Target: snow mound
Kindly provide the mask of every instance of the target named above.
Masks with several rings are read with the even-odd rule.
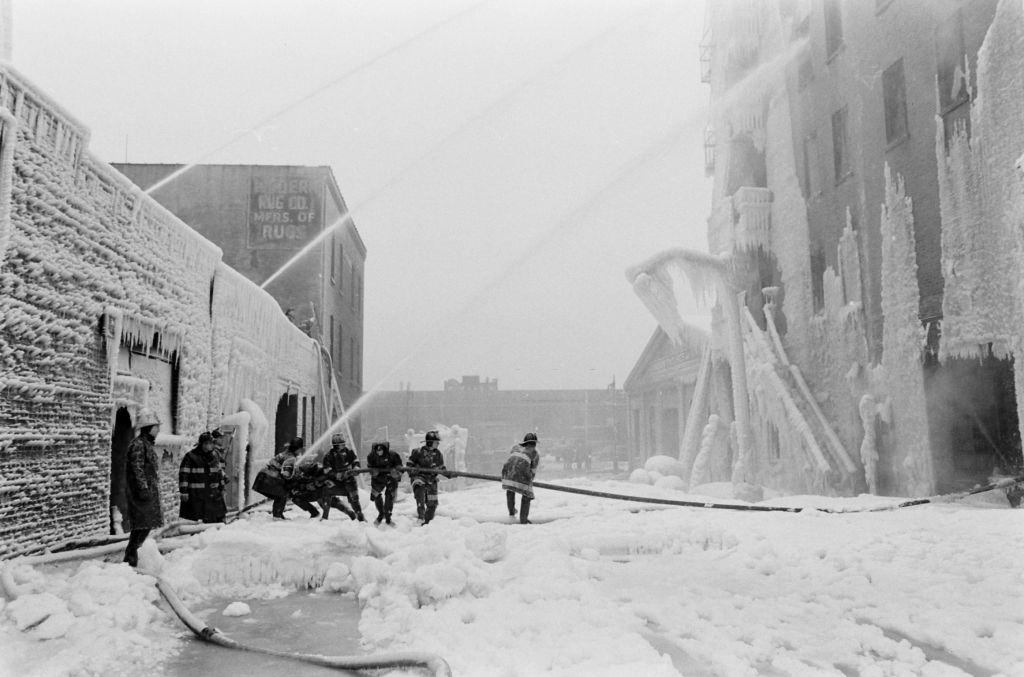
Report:
[[[646,470],[641,468],[639,468],[632,471],[629,477],[629,482],[637,484],[652,484],[650,476]]]
[[[650,472],[656,472],[663,476],[672,475],[683,479],[685,474],[685,467],[678,459],[664,455],[656,455],[651,457],[645,462],[644,469]]]
[[[223,616],[232,617],[237,617],[251,614],[251,609],[249,605],[239,600],[228,605],[221,613]]]
[[[686,484],[683,479],[675,475],[665,475],[657,480],[654,484],[655,488],[677,491],[686,491]]]

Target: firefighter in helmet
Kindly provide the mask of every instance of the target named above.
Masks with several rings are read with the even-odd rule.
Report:
[[[426,432],[425,445],[413,451],[409,458],[407,465],[417,506],[417,515],[424,525],[433,519],[438,502],[438,474],[444,474],[447,478],[451,476],[445,467],[443,455],[439,449],[440,436],[436,430]]]

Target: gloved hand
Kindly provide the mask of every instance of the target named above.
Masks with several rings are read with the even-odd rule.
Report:
[[[180,493],[182,494],[179,494],[180,500],[181,503],[185,503],[188,502],[189,498],[189,494],[184,493]]]

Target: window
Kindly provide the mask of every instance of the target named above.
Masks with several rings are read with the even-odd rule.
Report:
[[[823,276],[825,269],[825,258],[823,250],[818,246],[812,253],[810,259],[810,266],[812,293],[813,309],[816,314],[824,309],[824,297]]]
[[[331,352],[334,362],[334,366],[338,371],[339,378],[343,371],[342,368],[345,363],[345,333],[341,326],[341,323],[338,323],[338,353]]]
[[[813,79],[814,76],[813,65],[810,54],[808,52],[801,60],[798,69],[798,90],[802,91],[808,86]]]
[[[353,264],[350,269],[351,280],[350,284],[351,292],[352,290],[350,301],[350,308],[355,308],[355,299],[357,294],[356,283],[356,268]]]
[[[335,352],[335,341],[334,322],[334,318],[333,313],[330,317],[329,333],[330,341],[330,354],[333,356]]]
[[[349,338],[349,369],[350,379],[354,379],[355,373],[355,342],[354,338]]]
[[[843,44],[843,31],[841,13],[840,0],[825,0],[824,6],[825,16],[826,52],[828,60],[832,58]]]
[[[949,19],[939,26],[936,33],[937,81],[940,113],[943,113],[969,100],[969,91],[967,77],[966,52],[963,35],[963,14],[958,9]]]
[[[951,17],[940,25],[936,31],[936,51],[939,112],[943,119],[943,123],[946,148],[958,129],[961,129],[970,137],[970,104],[971,96],[969,75],[974,69],[969,66],[963,35],[963,15],[961,10],[957,10]]]
[[[818,158],[817,141],[817,137],[816,133],[812,133],[803,139],[803,173],[802,180],[805,197],[811,197],[820,193],[820,176],[817,172]]]
[[[882,80],[885,115],[885,128],[887,145],[892,145],[906,138],[908,134],[907,111],[903,62],[902,57],[884,71]]]
[[[851,173],[847,128],[848,108],[844,107],[832,114],[833,155],[835,179],[837,184]]]
[[[332,235],[331,240],[330,272],[330,282],[333,287],[336,283],[336,260],[335,237]]]
[[[343,243],[339,243],[338,246],[337,255],[339,268],[338,281],[339,292],[343,292],[344,270],[344,254]]]

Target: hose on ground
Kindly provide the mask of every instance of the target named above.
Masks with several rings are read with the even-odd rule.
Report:
[[[1024,474],[1013,477],[1002,478],[968,491],[909,500],[887,506],[847,509],[770,506],[751,504],[737,504],[681,500],[634,496],[579,488],[534,481],[532,487],[610,499],[672,506],[746,511],[798,513],[807,510],[836,514],[885,511],[937,502],[951,502],[975,494],[982,493],[996,489],[1005,489],[1024,482]],[[450,478],[462,477],[499,482],[503,481],[500,476],[441,469],[401,466],[395,469],[405,472],[435,474]],[[380,471],[370,468],[360,468],[349,472],[356,473],[371,473]]]
[[[404,668],[419,668],[427,670],[436,677],[451,677],[451,668],[443,658],[435,654],[411,652],[402,652],[381,654],[370,656],[330,656],[282,651],[262,647],[245,645],[229,637],[215,628],[207,625],[189,611],[177,596],[173,588],[165,579],[157,577],[157,587],[161,594],[181,621],[200,639],[227,648],[248,651],[344,670],[378,670]]]

